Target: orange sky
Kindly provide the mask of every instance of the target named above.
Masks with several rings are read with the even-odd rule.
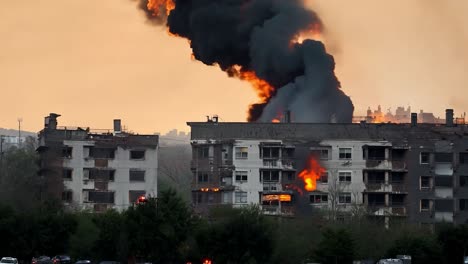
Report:
[[[3,0],[0,12],[0,127],[13,128],[17,126],[17,117],[23,117],[23,127],[30,131],[39,131],[43,125],[43,117],[50,112],[60,113],[59,125],[90,126],[94,128],[111,128],[113,118],[121,118],[128,129],[141,133],[165,132],[172,128],[189,131],[185,121],[203,121],[208,114],[219,114],[222,121],[244,121],[248,104],[256,101],[255,94],[248,84],[228,77],[220,70],[190,60],[190,50],[186,40],[169,37],[164,30],[147,24],[144,17],[130,0],[52,0],[34,1]],[[442,115],[445,108],[454,107],[456,116],[467,110],[468,56],[468,18],[463,16],[468,12],[468,0],[402,0],[388,1],[360,0],[356,1],[332,0],[308,1],[321,15],[327,28],[327,42],[330,52],[336,56],[338,76],[346,93],[352,97],[358,114],[363,114],[369,105],[381,104],[385,108],[411,104],[416,112],[421,108]]]

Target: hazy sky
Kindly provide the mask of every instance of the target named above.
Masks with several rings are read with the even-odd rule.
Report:
[[[145,23],[145,18],[130,0],[2,0],[0,14],[0,127],[13,128],[17,126],[17,117],[23,117],[23,127],[30,131],[39,131],[43,125],[43,117],[52,111],[61,114],[59,125],[89,126],[93,128],[112,128],[112,119],[120,117],[127,128],[140,133],[165,132],[172,128],[189,131],[185,121],[204,121],[206,115],[219,114],[222,121],[244,121],[249,103],[257,101],[255,94],[248,84],[228,77],[218,69],[191,60],[188,41],[167,36],[165,30]],[[338,76],[346,93],[351,96],[356,109],[355,115],[363,115],[369,105],[375,107],[381,103],[383,108],[412,105],[413,111],[426,110],[442,116],[445,108],[453,107],[457,116],[467,110],[468,56],[468,0],[402,0],[386,1],[364,0],[313,0],[308,4],[319,12],[327,28],[326,39],[329,50],[336,58]]]

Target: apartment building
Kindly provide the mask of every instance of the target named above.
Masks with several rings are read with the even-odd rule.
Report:
[[[122,131],[120,120],[114,120],[114,130],[92,130],[88,128],[72,127],[59,127],[56,120],[60,115],[52,113],[45,119],[45,127],[39,134],[40,175],[43,183],[42,197],[49,196],[61,199],[67,207],[78,210],[86,209],[96,211],[102,211],[111,208],[122,210],[135,203],[139,196],[157,196],[158,142],[158,135],[138,135]]]
[[[201,213],[216,205],[225,204],[237,207],[249,204],[259,204],[266,214],[289,216],[310,212],[319,209],[333,213],[335,217],[359,212],[384,221],[388,225],[395,221],[404,221],[432,225],[439,222],[465,223],[468,219],[468,126],[453,123],[453,111],[447,110],[446,124],[417,124],[417,114],[412,114],[412,122],[408,124],[370,124],[365,122],[345,124],[277,123],[227,123],[210,120],[206,122],[187,122],[191,129],[191,142],[193,151],[192,168],[193,174],[192,195],[194,207]],[[304,182],[300,175],[307,167],[308,160],[312,158],[318,161],[323,170],[318,177],[313,190],[306,190]]]

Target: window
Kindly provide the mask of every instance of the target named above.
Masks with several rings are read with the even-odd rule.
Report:
[[[328,172],[323,172],[320,176],[319,180],[318,181],[322,183],[328,183]]]
[[[421,212],[425,211],[429,211],[430,209],[430,200],[428,199],[421,199],[420,202],[420,210]]]
[[[246,147],[236,147],[235,150],[235,155],[236,159],[247,159],[248,157],[248,148]]]
[[[139,197],[147,195],[145,190],[130,190],[129,193],[129,202],[132,203],[136,203]]]
[[[130,153],[130,159],[135,160],[141,160],[145,158],[145,150],[131,150]]]
[[[262,170],[261,173],[261,181],[266,182],[279,182],[279,172],[281,171],[275,170]]]
[[[460,177],[459,175],[459,186],[462,187],[468,187],[468,176],[461,175]]]
[[[285,182],[291,182],[295,180],[295,173],[291,171],[283,171],[282,174],[283,172],[282,176],[283,175],[282,181]]]
[[[65,180],[72,180],[72,175],[73,169],[69,168],[65,168],[63,169],[62,178]]]
[[[420,155],[420,164],[429,164],[429,153],[427,152],[421,152]]]
[[[209,180],[209,174],[205,172],[198,172],[198,182],[200,183],[204,182],[208,182]]]
[[[278,147],[264,147],[260,150],[262,150],[262,158],[279,158],[279,152],[280,148]]]
[[[111,169],[102,169],[88,168],[84,168],[83,171],[83,180],[106,181],[114,181],[115,170]]]
[[[67,202],[71,202],[73,197],[73,192],[71,190],[67,190],[62,192],[62,201]]]
[[[340,193],[338,196],[338,203],[341,204],[350,204],[351,202],[351,194],[349,193]]]
[[[199,158],[209,158],[209,146],[201,146],[203,147],[199,147],[198,152]]]
[[[468,199],[460,199],[459,202],[459,210],[462,211],[468,211]]]
[[[459,155],[459,163],[462,164],[468,164],[468,152],[460,152]]]
[[[98,159],[114,159],[115,155],[115,149],[113,148],[107,148],[91,147],[89,150],[89,157],[90,157]]]
[[[313,194],[311,195],[310,196],[310,203],[313,204],[328,203],[328,195],[326,194]]]
[[[453,153],[435,153],[435,162],[438,163],[452,163],[453,159]]]
[[[235,203],[247,203],[247,192],[235,192]]]
[[[432,177],[430,176],[421,176],[420,179],[420,188],[421,190],[425,190],[432,189]]]
[[[72,158],[72,149],[74,148],[67,146],[65,146],[62,150],[62,157],[64,158],[68,158],[68,159]]]
[[[235,178],[236,182],[247,182],[248,177],[247,172],[248,171],[236,171],[235,174]]]
[[[339,148],[339,159],[344,159],[348,160],[352,159],[352,149],[350,148]]]
[[[341,171],[339,173],[339,182],[342,183],[351,183],[351,174],[353,173],[349,172],[345,172]]]
[[[114,203],[114,192],[106,191],[105,191],[83,190],[83,194],[84,200],[86,202],[103,203],[107,203],[112,204]]]
[[[329,158],[329,150],[327,149],[313,149],[311,152],[311,154],[315,157],[319,158],[321,160],[328,160]]]
[[[143,170],[134,169],[130,169],[129,174],[129,179],[132,183],[133,181],[140,182],[144,182],[145,180],[145,171]]]

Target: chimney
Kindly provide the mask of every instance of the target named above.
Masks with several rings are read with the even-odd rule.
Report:
[[[285,110],[284,118],[284,122],[287,123],[291,123],[291,113],[288,109],[286,112]]]
[[[54,130],[57,129],[57,123],[58,125],[57,118],[58,117],[60,117],[60,115],[55,113],[50,113],[49,116],[45,117],[45,121],[44,126],[46,129]]]
[[[411,126],[417,126],[417,113],[411,113]]]
[[[121,129],[121,119],[114,119],[113,122],[113,126],[114,134],[117,134],[122,132]]]
[[[453,109],[446,109],[446,126],[451,127],[454,125],[453,119],[454,113]]]

